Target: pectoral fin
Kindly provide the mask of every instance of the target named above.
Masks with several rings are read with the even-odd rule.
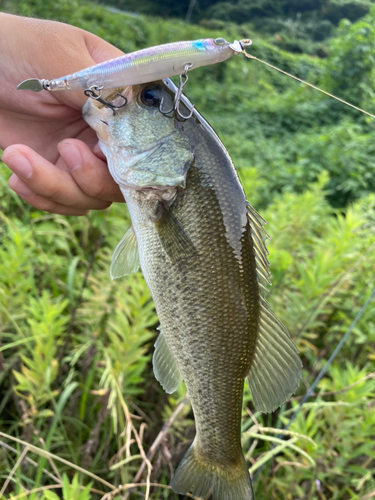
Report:
[[[174,357],[168,345],[160,326],[159,329],[160,333],[155,344],[155,349],[153,357],[153,368],[155,377],[159,382],[167,393],[170,394],[176,391],[182,382],[182,377]]]
[[[182,227],[167,208],[163,208],[163,212],[158,222],[155,222],[160,242],[164,250],[172,262],[176,262],[182,257],[192,258],[196,253],[195,247],[187,235]]]
[[[247,378],[256,408],[262,412],[272,412],[288,400],[298,387],[302,376],[302,364],[297,349],[284,326],[269,309],[266,301],[261,299],[261,315],[257,343],[251,367]]]
[[[115,249],[112,258],[110,269],[110,275],[112,280],[136,272],[139,268],[139,261],[138,246],[136,236],[133,227],[131,227],[124,236]]]

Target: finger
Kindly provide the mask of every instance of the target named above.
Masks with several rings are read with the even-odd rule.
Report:
[[[38,209],[52,213],[63,215],[75,215],[73,216],[86,215],[90,210],[82,210],[66,206],[42,197],[34,193],[23,181],[18,178],[16,174],[12,174],[9,180],[9,185],[12,190],[29,204]]]
[[[39,155],[29,147],[22,145],[14,145],[7,148],[3,154],[3,160],[14,173],[37,195],[62,205],[81,210],[107,208],[109,205],[108,201],[92,198],[82,191],[68,171],[63,171]]]
[[[70,172],[78,186],[88,197],[114,202],[125,202],[122,193],[110,174],[106,163],[95,155],[86,144],[81,141],[74,139],[67,139],[58,144],[58,149],[61,156],[70,170]]]

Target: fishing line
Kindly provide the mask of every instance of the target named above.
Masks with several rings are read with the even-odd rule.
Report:
[[[336,348],[333,352],[325,365],[318,375],[313,383],[306,393],[300,404],[291,417],[288,423],[284,428],[284,431],[288,429],[297,416],[305,402],[309,399],[312,394],[322,378],[325,374],[335,358],[341,349],[351,332],[358,322],[362,316],[368,305],[372,299],[375,295],[375,287],[374,287],[369,297],[358,313],[356,317],[345,334],[340,341]]]
[[[294,412],[290,418],[289,421],[283,430],[287,430],[296,418],[305,403],[310,397],[314,392],[315,389],[325,374],[339,352],[352,331],[356,325],[363,315],[368,305],[371,301],[375,295],[375,286],[370,295],[360,310],[352,323],[346,332],[333,352],[327,362],[318,375],[306,393],[298,407]],[[252,480],[255,481],[265,464],[264,464],[256,470],[253,476]],[[285,435],[281,434],[277,437],[280,439],[283,439]],[[272,449],[276,446],[274,445],[270,448]]]
[[[361,112],[375,119],[375,115],[372,114],[348,102],[333,95],[295,76],[260,59],[250,54],[243,50],[243,54],[248,58],[253,59],[264,64],[269,67],[294,79],[324,94],[340,102]]]

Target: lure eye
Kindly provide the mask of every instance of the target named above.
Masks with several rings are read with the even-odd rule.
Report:
[[[153,86],[154,87],[146,87],[146,88],[142,90],[141,97],[141,102],[145,105],[151,107],[157,107],[160,105],[162,98],[161,92],[161,88]]]
[[[224,45],[225,43],[225,39],[223,38],[218,38],[214,40],[214,43],[217,45]]]

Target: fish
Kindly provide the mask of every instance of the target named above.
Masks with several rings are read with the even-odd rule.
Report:
[[[93,87],[100,90],[104,88],[109,89],[121,86],[145,83],[181,74],[187,69],[191,69],[224,61],[241,52],[252,43],[250,39],[246,39],[229,43],[223,37],[214,39],[201,39],[193,41],[184,41],[169,43],[147,48],[118,57],[81,70],[72,74],[51,80],[41,79],[28,79],[22,82],[17,86],[17,90],[31,90],[38,92],[43,90],[54,91],[70,91],[87,90]]]
[[[153,358],[154,375],[167,393],[174,393],[184,380],[190,399],[196,423],[196,436],[177,469],[171,483],[173,491],[182,495],[189,492],[198,497],[205,497],[211,493],[213,500],[249,500],[254,498],[249,474],[241,447],[241,422],[244,382],[246,378],[256,407],[260,412],[271,412],[287,401],[297,389],[302,375],[302,365],[298,351],[285,327],[272,312],[264,296],[270,276],[266,245],[265,221],[247,201],[230,156],[214,131],[185,96],[181,95],[181,106],[194,114],[184,121],[174,115],[166,116],[158,110],[162,99],[171,105],[178,89],[167,79],[162,81],[118,89],[105,97],[109,101],[120,92],[127,97],[128,105],[114,114],[100,102],[89,100],[83,108],[83,117],[97,133],[100,147],[106,156],[110,173],[121,189],[129,210],[132,225],[114,251],[110,272],[112,279],[135,272],[140,266],[153,298],[160,323]]]

